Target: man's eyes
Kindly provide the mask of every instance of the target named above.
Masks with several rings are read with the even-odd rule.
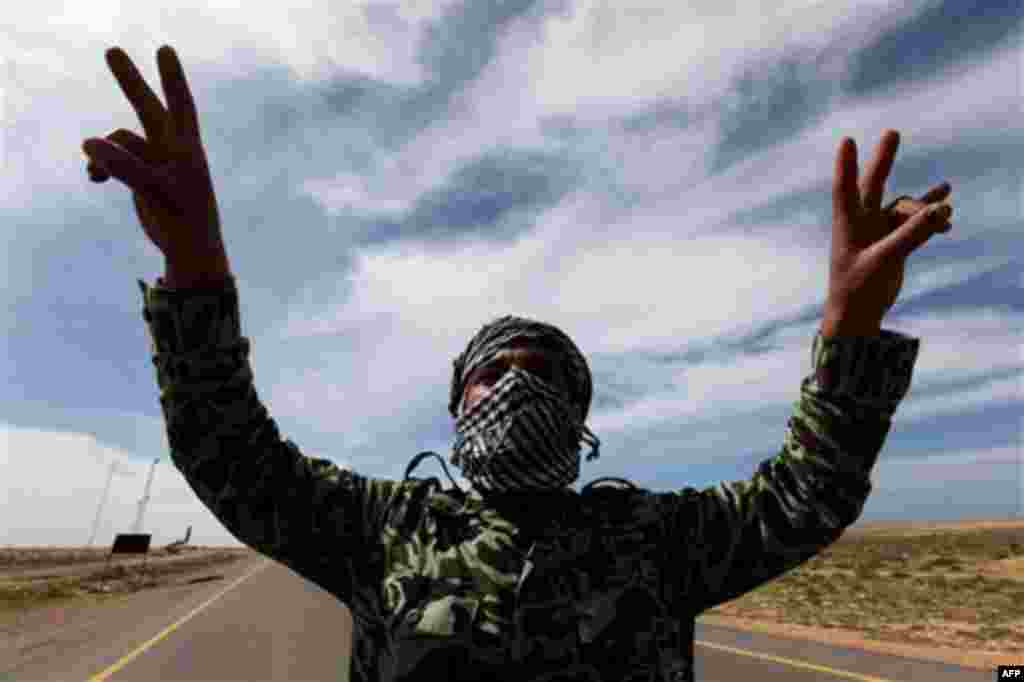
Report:
[[[509,364],[506,360],[492,367],[482,370],[478,381],[487,382],[492,382],[504,375],[508,368]],[[535,365],[527,365],[525,369],[545,381],[552,382],[551,369],[545,366]]]
[[[476,381],[481,382],[489,383],[503,374],[504,374],[505,368],[500,366],[493,366],[481,370]]]

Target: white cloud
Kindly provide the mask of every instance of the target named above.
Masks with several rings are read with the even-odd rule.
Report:
[[[425,78],[414,50],[430,21],[436,19],[453,0],[348,3],[262,4],[235,2],[175,2],[173,6],[108,0],[86,5],[46,2],[19,6],[17,28],[0,32],[0,46],[4,110],[0,112],[7,136],[0,187],[2,207],[24,206],[41,193],[52,194],[74,188],[77,199],[97,205],[99,192],[87,192],[80,142],[88,136],[105,135],[122,126],[141,133],[141,125],[106,64],[103,52],[115,45],[124,49],[155,92],[164,100],[155,51],[165,43],[175,48],[195,95],[212,79],[243,78],[256,65],[278,60],[291,68],[297,80],[313,81],[336,75],[339,69],[395,83],[414,84]],[[217,103],[196,98],[200,114]]]
[[[785,329],[765,340],[773,349],[753,356],[734,356],[666,370],[675,386],[674,390],[652,393],[622,409],[594,414],[588,422],[597,433],[639,429],[666,421],[732,419],[769,408],[772,403],[790,405],[799,399],[799,380],[810,373],[810,340],[817,329],[818,323]],[[1020,376],[990,381],[975,389],[917,398],[926,387],[977,378],[998,370],[1024,370],[1021,354],[1020,331],[1024,319],[1018,314],[989,308],[938,315],[892,316],[882,326],[922,340],[910,391],[894,417],[902,424],[942,416],[951,416],[990,405],[1019,401],[1024,397]]]
[[[602,206],[600,168],[620,190],[640,192],[644,199],[629,227],[664,231],[707,230],[737,211],[756,208],[786,195],[830,184],[840,137],[855,138],[862,173],[884,129],[894,127],[903,133],[900,156],[993,138],[993,131],[1019,127],[1015,92],[1005,84],[1016,77],[1018,54],[1009,48],[993,55],[992,59],[898,89],[856,100],[839,95],[832,112],[814,127],[708,178],[709,151],[720,137],[720,112],[708,107],[725,96],[735,74],[728,69],[704,70],[693,76],[679,94],[654,88],[650,96],[684,95],[694,117],[687,129],[636,133],[591,131],[567,150],[590,170],[594,200],[604,220],[615,223],[623,211]],[[553,40],[539,44],[526,24],[515,24],[502,36],[496,57],[473,84],[457,97],[453,115],[427,128],[397,152],[381,158],[365,182],[354,181],[348,174],[306,183],[303,188],[331,214],[343,207],[366,211],[407,209],[418,194],[443,184],[457,165],[497,145],[545,145],[538,126],[542,118],[569,112],[581,123],[601,125],[648,102],[628,97],[629,87],[616,88],[596,64],[588,62],[590,71],[575,73],[572,44]],[[1005,189],[1006,201],[982,204],[972,200],[975,190],[1000,191],[1006,175],[996,172],[980,186],[954,187],[957,229],[946,238],[963,239],[974,234],[983,218],[995,211],[1013,209],[1013,188]],[[594,83],[616,107],[598,106],[591,99],[571,94]],[[569,97],[573,103],[571,111],[552,102],[541,84],[557,77],[559,86],[551,88],[552,97]],[[653,64],[704,66],[706,62],[674,54]],[[880,20],[877,27],[852,39],[845,51],[861,46],[885,26]],[[791,233],[790,240],[821,245],[821,232]],[[888,196],[905,193],[920,195],[927,189],[890,186]],[[544,65],[543,75],[523,66],[526,57]],[[764,22],[782,21],[786,14],[763,15]],[[572,21],[583,22],[588,10],[577,10]],[[749,229],[760,232],[773,226],[760,225]],[[652,71],[664,74],[672,69],[662,66]],[[812,14],[806,18],[810,27],[818,21]],[[547,23],[556,26],[560,20],[553,16]],[[894,12],[903,16],[909,4]],[[875,2],[862,5],[876,11]]]
[[[897,313],[910,303],[930,293],[959,285],[974,277],[999,269],[1013,262],[1015,258],[1011,255],[1000,255],[987,258],[949,263],[944,265],[934,266],[922,271],[920,265],[912,264],[906,270],[904,285],[897,303],[891,310]]]
[[[348,211],[362,213],[373,213],[402,212],[407,211],[418,192],[402,192],[400,188],[392,187],[376,187],[371,189],[373,181],[369,177],[348,173],[342,173],[327,180],[307,180],[302,185],[302,191],[315,196],[326,206],[328,215],[335,215],[342,211]]]
[[[317,329],[294,323],[287,333],[368,334],[365,341],[378,351],[359,367],[320,374],[314,381],[287,389],[294,395],[323,392],[315,386],[335,386],[331,377],[345,376],[346,386],[375,386],[375,395],[353,398],[345,407],[367,416],[386,412],[390,397],[407,385],[429,385],[437,396],[448,379],[448,357],[455,355],[481,322],[501,312],[518,310],[542,319],[557,320],[587,353],[663,351],[719,335],[740,335],[773,318],[791,316],[823,299],[807,287],[807,280],[827,282],[827,261],[790,243],[785,250],[773,240],[737,237],[684,240],[641,236],[563,254],[551,245],[543,255],[537,247],[546,242],[544,230],[508,248],[476,246],[444,260],[416,249],[380,249],[362,254],[352,276],[357,282],[346,303],[338,308],[333,321],[314,314],[293,319],[319,320]],[[800,334],[781,332],[778,351],[747,358],[731,357],[674,371],[675,394],[654,393],[614,414],[594,414],[592,427],[614,430],[662,420],[742,412],[798,399],[797,377],[809,372],[809,343],[818,326],[802,326]],[[987,308],[908,316],[893,312],[885,326],[923,339],[913,386],[960,380],[1021,365],[1019,351],[1020,316],[1001,309]],[[962,279],[963,272],[944,277],[925,270],[913,282],[919,295]],[[942,408],[940,400],[922,404],[910,399],[900,410],[901,419],[916,419]],[[379,314],[359,311],[388,311],[387,325],[375,323]],[[964,270],[991,269],[993,263],[974,263]],[[772,263],[771,269],[751,268],[751,263]],[[549,222],[544,226],[553,233],[561,223]],[[809,271],[805,263],[818,263],[817,272]],[[546,267],[553,258],[559,267]]]
[[[248,50],[260,53],[264,59],[277,59],[289,64],[302,79],[319,79],[338,66],[376,78],[398,82],[418,82],[423,76],[413,51],[428,22],[438,17],[453,0],[438,0],[383,2],[365,0],[337,5],[327,2],[312,2],[300,7],[292,5],[177,0],[172,6],[127,2],[123,0],[102,0],[87,6],[46,2],[20,6],[18,20],[19,30],[5,33],[8,57],[19,62],[34,63],[64,74],[81,73],[78,59],[87,54],[102,61],[102,50],[115,43],[147,62],[139,68],[155,73],[155,49],[164,43],[174,45],[184,61],[214,63],[223,76],[241,75],[247,65],[224,58],[233,51]],[[60,37],[73,33],[79,39],[69,44]]]
[[[116,464],[95,537],[94,547],[110,546],[116,533],[132,532],[152,462],[130,457],[122,451],[99,443],[89,434],[49,431],[0,425],[0,467],[5,473],[0,489],[7,510],[15,510],[0,528],[0,544],[22,546],[84,546],[88,544],[110,473],[111,462]],[[187,526],[194,526],[190,543],[200,545],[241,546],[200,501],[165,455],[156,466],[149,502],[143,518],[142,532],[152,533],[152,546],[161,546],[184,536]]]
[[[890,317],[892,328],[922,339],[922,346],[915,372],[914,386],[923,386],[939,382],[946,383],[960,381],[988,372],[1004,371],[1022,367],[1020,351],[1024,320],[1019,312],[993,307],[979,307],[971,309],[958,308],[948,312],[930,312],[909,316],[895,314]]]
[[[940,153],[955,160],[957,150],[1019,134],[1019,51],[1009,47],[983,61],[959,62],[942,74],[856,99],[837,90],[823,119],[711,177],[708,172],[723,120],[740,101],[730,97],[736,74],[794,56],[816,64],[816,83],[840,83],[852,55],[894,24],[935,3],[862,1],[838,4],[791,0],[753,5],[702,1],[695,4],[580,2],[574,12],[533,25],[519,21],[502,34],[496,57],[475,81],[454,95],[452,115],[426,128],[395,153],[381,153],[368,173],[299,178],[293,192],[309,195],[331,216],[345,209],[365,214],[406,212],[423,193],[444,185],[456,167],[501,144],[569,155],[585,169],[584,185],[535,218],[534,229],[510,244],[466,241],[455,247],[413,241],[361,249],[332,297],[310,287],[273,327],[253,336],[260,392],[273,414],[294,415],[314,431],[342,430],[345,447],[358,448],[432,422],[446,400],[452,359],[484,322],[506,312],[544,319],[569,332],[586,354],[618,354],[626,374],[636,354],[710,344],[713,337],[734,338],[820,305],[826,295],[829,189],[840,136],[856,138],[862,170],[885,127],[903,132],[900,155]],[[99,207],[128,197],[95,193],[83,183],[80,139],[138,123],[103,61],[104,48],[124,46],[151,85],[160,88],[154,52],[164,42],[176,47],[195,90],[279,59],[305,82],[351,72],[410,86],[425,77],[413,51],[425,28],[451,2],[397,3],[393,21],[363,12],[364,4],[295,7],[218,2],[162,7],[108,1],[82,6],[45,2],[19,8],[18,27],[0,35],[3,64],[3,207],[37,207],[66,196]],[[905,304],[1011,262],[1005,253],[934,264],[924,252],[911,263],[903,293],[886,326],[923,339],[911,393],[895,416],[903,424],[1021,400],[1019,379],[997,379],[974,389],[924,397],[925,390],[1023,366],[1020,313],[995,306],[902,316]],[[8,527],[2,543],[80,544],[86,541],[111,458],[124,463],[124,476],[115,477],[99,538],[131,526],[150,464],[80,434],[5,428],[1,458],[17,519],[34,519],[32,528]],[[798,400],[799,380],[808,373],[814,322],[784,327],[769,340],[772,351],[748,357],[714,353],[701,364],[669,364],[659,385],[641,385],[623,408],[593,413],[590,425],[599,434],[642,430],[666,422],[736,417],[735,432],[760,428],[742,415]],[[953,244],[1019,226],[1021,179],[997,168],[954,185],[955,231],[941,238]],[[146,521],[160,544],[179,537],[190,522],[197,544],[235,543],[163,455]],[[686,129],[628,132],[608,122],[669,96],[693,115]],[[733,225],[727,218],[820,187],[819,203],[755,225]],[[78,225],[72,213],[56,234],[26,234],[11,223],[3,233],[11,262]],[[570,144],[544,138],[538,123],[559,113],[573,115],[584,129]],[[938,480],[960,480],[969,461],[979,477],[992,453],[955,453]],[[162,420],[140,417],[138,441],[166,453]],[[401,475],[408,457],[384,456],[367,475]],[[887,481],[915,481],[922,465],[909,464]],[[258,154],[240,173],[255,178],[269,161]],[[717,434],[688,445],[716,451]],[[889,187],[889,194],[920,193],[926,188]],[[313,273],[320,287],[332,273]],[[305,267],[298,256],[281,267]],[[617,192],[636,199],[625,207]]]
[[[436,395],[448,383],[449,360],[484,322],[500,314],[523,314],[554,322],[570,333],[585,352],[633,352],[671,348],[719,335],[738,336],[778,317],[791,316],[825,300],[829,225],[809,210],[778,225],[764,222],[742,231],[724,221],[731,212],[755,208],[784,194],[830,185],[839,130],[859,140],[862,167],[884,127],[904,128],[903,148],[918,152],[950,142],[949,130],[958,126],[960,140],[988,133],[974,121],[1005,122],[1013,104],[1002,86],[1017,58],[1007,50],[990,61],[920,87],[847,103],[809,131],[716,175],[696,182],[669,199],[647,201],[631,213],[607,208],[600,193],[579,190],[537,218],[534,231],[509,246],[472,243],[449,253],[434,245],[412,242],[368,249],[358,253],[348,297],[322,307],[295,307],[281,333],[286,339],[331,334],[358,335],[361,347],[379,350],[369,362],[345,362],[308,382],[285,381],[272,389],[274,395],[325,394],[334,377],[344,377],[346,386],[380,386],[370,401],[350,399],[344,404],[353,422],[390,411],[390,391],[415,384]],[[505,97],[485,84],[510,72],[514,52],[531,44],[512,30],[499,57],[480,80],[480,97],[465,100],[465,115],[423,132],[391,164],[393,168],[430,168],[420,177],[442,177],[456,160],[482,150],[486,133],[531,139],[530,121],[547,112],[531,98],[510,106],[524,80],[512,78]],[[687,369],[693,384],[686,397],[651,395],[617,415],[594,415],[607,428],[650,419],[674,418],[710,407],[712,393],[728,410],[743,409],[749,388],[725,389],[713,376],[729,369],[716,366],[703,380],[700,369]],[[936,266],[913,264],[894,316],[906,302],[1008,263],[1006,255]],[[968,362],[963,372],[975,374],[1003,355],[997,350],[954,359],[963,340],[922,321],[925,346],[918,382],[930,375],[932,358],[941,355],[941,371],[947,379]],[[621,144],[616,158],[630,187],[666,187],[673,172],[670,153],[662,157],[642,145]],[[796,399],[792,372],[805,370],[808,334],[780,367],[777,387],[758,387],[777,399]],[[518,114],[488,122],[479,115],[502,107]],[[958,221],[958,235],[973,229],[967,216]],[[381,187],[404,186],[396,174]],[[407,202],[425,184],[405,193]],[[700,148],[699,141],[689,140],[686,147]],[[744,366],[741,377],[756,370]]]
[[[528,53],[528,79],[533,97],[548,111],[592,114],[601,117],[624,111],[667,94],[682,94],[702,102],[716,101],[726,94],[729,76],[753,60],[765,62],[784,53],[812,49],[839,52],[838,59],[845,58],[852,49],[868,43],[885,26],[920,9],[921,3],[898,3],[873,0],[836,4],[805,0],[788,0],[784,2],[722,2],[714,0],[673,4],[648,2],[620,4],[599,0],[575,3],[573,12],[549,18],[544,27],[544,45]],[[835,78],[841,68],[834,58],[825,62],[829,78]]]
[[[992,380],[977,388],[961,391],[948,395],[909,401],[905,406],[901,406],[898,411],[898,418],[903,425],[914,421],[946,416],[951,417],[970,411],[978,411],[1021,402],[1024,397],[1024,385],[1021,374],[1013,378]]]

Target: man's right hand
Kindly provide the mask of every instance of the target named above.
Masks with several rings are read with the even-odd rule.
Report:
[[[145,133],[145,138],[125,129],[119,129],[105,137],[87,138],[81,147],[89,160],[88,170],[93,181],[102,182],[113,176],[131,189],[138,217],[146,236],[164,253],[167,270],[165,281],[171,287],[186,287],[218,282],[231,275],[220,227],[219,214],[211,177],[200,135],[197,111],[178,57],[170,46],[164,45],[156,53],[163,90],[168,104],[167,110],[142,77],[126,53],[117,46],[106,51],[106,61],[122,90],[138,115]]]

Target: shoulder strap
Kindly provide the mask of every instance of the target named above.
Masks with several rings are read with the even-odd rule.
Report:
[[[623,489],[627,487],[637,490],[641,489],[636,484],[627,479],[616,477],[600,477],[590,482],[583,488],[583,492],[586,493],[598,487]],[[599,485],[605,481],[613,481],[618,483],[618,485],[613,484],[611,485]]]
[[[411,473],[426,456],[432,456],[438,459],[446,475],[452,483],[455,488],[461,493],[463,492],[451,476],[444,461],[438,454],[431,451],[425,451],[416,455],[408,465],[404,475],[403,482],[407,481]]]
[[[411,515],[415,515],[415,508],[422,506],[423,500],[433,486],[440,488],[440,481],[435,477],[429,477],[425,486],[420,486],[413,492],[412,499],[406,502],[406,512],[398,525],[407,528],[414,520]],[[434,456],[439,460],[445,473],[458,492],[458,497],[464,501],[466,493],[460,488],[451,476],[444,462],[438,454],[430,451],[425,451],[416,455],[407,466],[402,482],[403,484],[408,481],[412,472],[426,456]],[[401,494],[397,493],[390,499],[381,512],[377,521],[378,526],[382,528],[384,521]]]

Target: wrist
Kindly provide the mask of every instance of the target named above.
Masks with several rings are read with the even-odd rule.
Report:
[[[165,273],[162,279],[165,286],[174,289],[217,288],[222,286],[233,277],[225,262],[204,266],[191,265],[187,267],[181,267],[167,262],[165,266]]]
[[[839,336],[846,337],[874,337],[879,335],[881,331],[880,321],[868,320],[860,320],[848,317],[826,315],[822,321],[820,328],[821,335],[826,338]]]
[[[879,336],[880,332],[880,327],[873,328],[829,328],[822,326],[819,331],[823,338],[834,338],[838,337],[849,338],[861,337],[872,338]]]

